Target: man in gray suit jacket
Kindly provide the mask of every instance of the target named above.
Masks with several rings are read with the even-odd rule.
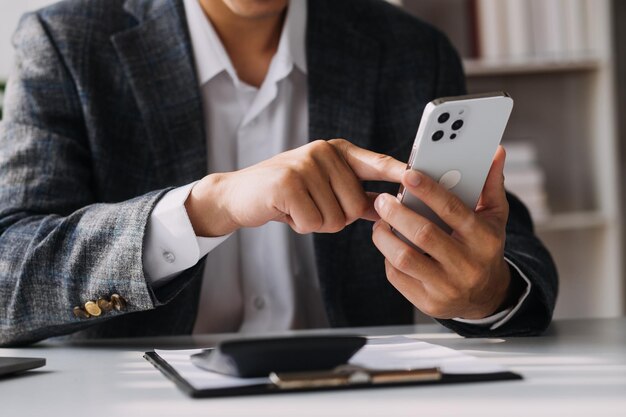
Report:
[[[281,65],[273,58],[289,50],[291,88],[271,92],[289,94],[288,104],[277,107],[278,131],[305,125],[309,138],[324,138],[225,173],[212,169],[222,156],[209,153],[217,139],[210,134],[215,123],[223,123],[215,103],[234,104],[236,100],[216,101],[215,90],[201,88],[204,76],[190,18],[190,0],[80,0],[64,2],[24,17],[15,36],[17,65],[7,90],[5,118],[0,133],[0,344],[23,344],[72,332],[77,337],[117,337],[184,334],[196,331],[204,292],[219,305],[219,292],[241,277],[220,274],[206,258],[157,279],[147,272],[153,268],[150,249],[158,229],[155,212],[187,184],[183,216],[198,239],[240,233],[239,242],[250,242],[245,231],[283,222],[299,233],[313,232],[311,258],[324,318],[331,327],[411,323],[414,306],[461,334],[471,336],[533,335],[542,332],[550,322],[557,291],[557,276],[550,256],[534,235],[528,213],[519,200],[505,194],[502,182],[503,150],[498,150],[482,197],[483,207],[475,212],[460,205],[453,195],[418,173],[404,173],[400,160],[407,159],[424,104],[437,97],[463,94],[464,81],[459,59],[445,38],[433,28],[378,0],[293,0],[286,18],[286,0],[199,0],[225,58],[225,71],[253,109],[269,78]],[[386,193],[394,194],[400,181],[456,228],[453,236],[445,235],[402,207]],[[298,48],[280,48],[287,34],[299,32],[294,11],[305,7],[306,59],[298,56]],[[432,258],[412,250],[389,231],[391,226],[412,237]],[[315,301],[308,289],[286,296],[292,309],[302,309],[301,300]],[[188,254],[157,248],[166,264]],[[235,322],[244,329],[249,318],[244,300]],[[254,307],[264,309],[264,299],[254,298]],[[258,60],[248,54],[258,44]],[[304,97],[304,112],[296,105]]]

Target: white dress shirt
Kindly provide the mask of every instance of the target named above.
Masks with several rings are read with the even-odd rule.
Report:
[[[183,204],[195,182],[169,192],[160,200],[150,217],[144,249],[144,268],[151,285],[158,287],[197,263],[203,256],[207,255],[194,333],[241,332],[259,332],[303,328],[326,327],[328,323],[320,294],[311,235],[298,235],[283,223],[271,222],[257,228],[246,228],[224,237],[210,238],[196,237]],[[197,0],[184,0],[185,7],[205,116],[208,158],[208,172],[227,172],[242,169],[267,159],[277,154],[306,144],[308,139],[307,67],[305,49],[306,17],[306,0],[291,0],[277,50],[261,87],[257,89],[240,80],[218,36]],[[482,320],[457,320],[476,325],[499,327],[515,314],[530,291],[530,283],[525,277],[527,289],[517,306]]]

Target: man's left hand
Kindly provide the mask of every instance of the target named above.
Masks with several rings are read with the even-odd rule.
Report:
[[[439,319],[459,318],[470,319],[480,319],[494,314],[507,298],[511,277],[509,267],[504,258],[504,246],[509,208],[505,193],[503,172],[505,157],[504,149],[500,146],[497,151],[477,206],[474,211],[467,207],[459,198],[424,174],[411,170],[404,173],[402,182],[406,189],[424,202],[446,223],[453,229],[453,234],[448,234],[428,220],[401,204],[398,199],[388,194],[382,194],[376,199],[375,207],[381,218],[373,227],[373,242],[385,257],[386,274],[389,280],[409,301],[424,313]],[[391,226],[427,254],[420,253],[392,233]]]

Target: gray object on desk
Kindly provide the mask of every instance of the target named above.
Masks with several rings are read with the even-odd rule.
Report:
[[[46,360],[42,358],[28,358],[6,357],[0,357],[0,377],[4,377],[10,375],[17,374],[28,370],[38,368],[46,365]]]

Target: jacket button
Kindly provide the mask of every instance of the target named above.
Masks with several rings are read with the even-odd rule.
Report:
[[[79,306],[75,306],[73,309],[73,313],[75,317],[83,319],[89,318],[90,316],[90,314],[84,310]]]
[[[113,304],[109,301],[105,299],[101,298],[100,297],[97,301],[97,305],[102,311],[107,312],[112,310],[113,308]]]
[[[112,295],[111,296],[111,302],[114,308],[118,311],[123,310],[126,306],[126,300],[118,294],[114,294]]]
[[[95,302],[91,301],[89,301],[85,303],[84,308],[91,316],[95,316],[96,317],[101,315],[102,311]]]

